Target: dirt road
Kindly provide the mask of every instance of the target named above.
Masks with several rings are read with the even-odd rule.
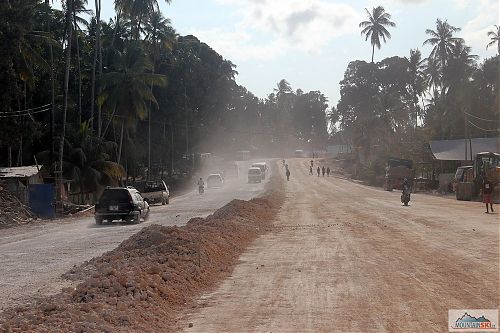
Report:
[[[275,224],[274,231],[258,239],[242,256],[231,277],[224,281],[217,290],[199,300],[199,307],[182,316],[180,329],[188,332],[447,332],[448,309],[496,309],[499,305],[499,215],[484,215],[482,204],[463,202],[426,195],[413,194],[410,208],[401,206],[398,193],[365,187],[342,179],[310,176],[305,160],[296,160],[291,163],[291,180],[286,185],[286,202]]]
[[[114,248],[123,241],[144,227],[154,223],[164,225],[185,225],[191,218],[199,216],[205,217],[235,198],[246,200],[253,198],[263,191],[265,182],[258,184],[247,184],[246,171],[250,162],[242,162],[239,166],[241,176],[237,179],[228,179],[223,189],[207,189],[204,195],[198,195],[195,185],[192,192],[171,199],[170,205],[163,206],[155,205],[151,207],[151,212],[149,220],[139,225],[119,224],[96,226],[93,218],[71,219],[59,222],[42,225],[30,225],[17,228],[0,230],[0,310],[25,302],[33,296],[41,296],[58,292],[64,287],[74,284],[61,278],[61,275],[73,267]]]

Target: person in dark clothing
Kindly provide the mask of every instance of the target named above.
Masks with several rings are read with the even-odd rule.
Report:
[[[493,205],[493,200],[492,200],[494,189],[493,185],[489,180],[485,178],[482,186],[482,190],[483,203],[485,203],[486,207],[486,212],[484,213],[489,213],[488,203],[490,206],[491,212],[494,212]]]
[[[313,175],[313,168],[311,165],[309,168],[309,175]]]
[[[318,165],[316,172],[317,170],[317,175],[319,178],[321,170],[319,166]]]
[[[311,159],[310,163],[311,169],[314,165],[314,161],[312,160]]]
[[[324,177],[325,176],[326,170],[324,166],[322,168],[322,176]]]
[[[329,178],[330,172],[331,172],[330,167],[327,167],[326,173],[327,171],[327,175]]]
[[[290,171],[287,166],[286,171],[287,182],[288,180],[289,182],[290,175]]]

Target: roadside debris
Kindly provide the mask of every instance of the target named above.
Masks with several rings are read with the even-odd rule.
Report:
[[[10,192],[0,183],[0,228],[12,226],[16,225],[27,224],[36,221],[37,219],[36,215],[16,197]]]

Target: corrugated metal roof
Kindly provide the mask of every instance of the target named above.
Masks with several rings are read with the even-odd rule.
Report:
[[[463,139],[455,140],[448,140],[430,141],[430,146],[434,157],[438,160],[463,161],[470,160],[470,148],[472,145],[472,156],[481,152],[491,152],[500,153],[500,138],[474,138],[470,140],[470,142]],[[467,141],[467,158],[465,155],[466,143]]]
[[[0,168],[0,178],[25,178],[33,176],[39,173],[39,172],[38,168],[41,166],[37,167],[36,165],[33,166],[11,167],[4,167]]]

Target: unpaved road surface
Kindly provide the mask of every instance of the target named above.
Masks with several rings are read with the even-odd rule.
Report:
[[[485,215],[481,203],[462,202],[426,195],[413,194],[410,208],[402,206],[397,192],[388,192],[359,185],[342,179],[309,176],[306,160],[293,160],[291,164],[291,181],[286,183],[286,201],[275,224],[274,231],[259,238],[242,256],[231,277],[225,280],[217,290],[201,298],[198,306],[181,317],[179,330],[187,332],[448,332],[448,309],[496,309],[499,305],[499,215]]]
[[[248,200],[263,192],[265,182],[258,184],[247,184],[246,171],[251,162],[240,162],[240,175],[238,179],[228,179],[223,189],[206,189],[205,194],[199,195],[194,185],[192,192],[171,199],[167,206],[152,205],[149,220],[138,225],[119,224],[96,226],[93,218],[70,219],[58,222],[41,225],[32,225],[0,230],[0,310],[28,301],[32,298],[60,292],[61,288],[75,284],[60,277],[72,267],[115,248],[124,240],[150,224],[158,224],[168,226],[186,224],[191,218],[207,216],[233,199]]]

